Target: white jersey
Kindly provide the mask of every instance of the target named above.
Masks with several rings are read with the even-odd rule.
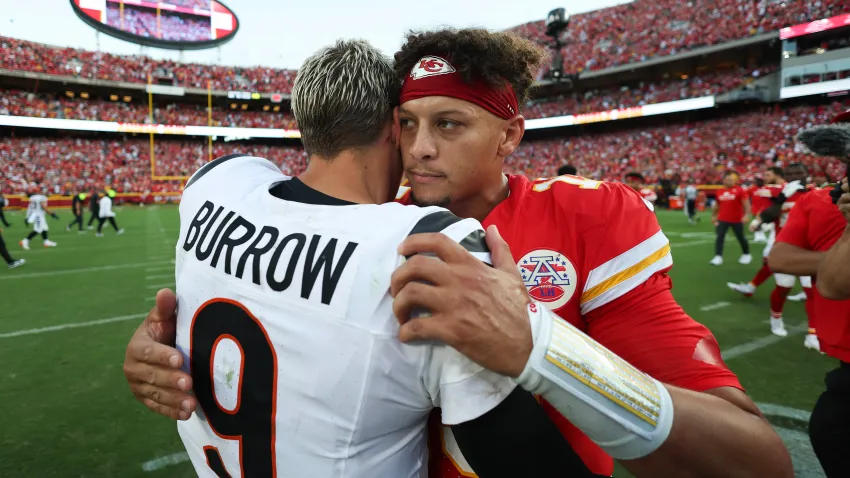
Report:
[[[48,198],[44,195],[37,194],[30,196],[28,204],[27,213],[27,218],[31,223],[35,216],[40,215],[43,217],[45,213],[44,209],[47,205]]]
[[[103,195],[98,201],[98,217],[103,218],[115,217],[115,214],[112,210],[112,200],[108,195]]]
[[[432,408],[441,407],[444,424],[455,424],[475,419],[498,405],[515,387],[514,381],[481,368],[449,347],[429,344],[405,345],[397,341],[398,326],[389,292],[391,274],[404,260],[395,249],[411,233],[441,231],[484,260],[490,259],[483,245],[481,224],[472,219],[459,219],[441,208],[419,208],[392,203],[381,205],[317,205],[283,200],[269,193],[274,185],[288,180],[273,163],[261,158],[243,156],[216,160],[196,173],[185,188],[180,205],[181,224],[176,263],[176,286],[179,305],[176,342],[191,370],[200,409],[187,421],[178,423],[178,430],[199,477],[267,477],[328,478],[357,477],[427,478],[427,418]]]
[[[698,192],[697,188],[693,185],[689,185],[684,188],[685,199],[688,200],[696,200],[697,198]]]

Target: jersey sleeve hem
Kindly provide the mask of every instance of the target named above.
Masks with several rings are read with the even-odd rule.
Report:
[[[476,419],[492,410],[505,400],[517,386],[514,381],[489,370],[483,369],[477,373],[459,382],[445,383],[441,385],[440,396],[440,406],[442,410],[442,422],[446,425],[454,425]]]

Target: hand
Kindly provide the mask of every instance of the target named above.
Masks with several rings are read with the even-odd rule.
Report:
[[[789,198],[798,191],[804,190],[805,186],[799,180],[795,180],[786,184],[783,188],[782,193],[785,197],[785,198]]]
[[[152,411],[173,419],[186,420],[196,408],[197,400],[188,393],[192,386],[192,380],[190,375],[180,370],[183,363],[183,355],[170,345],[174,344],[176,332],[176,297],[170,289],[162,289],[157,293],[155,305],[133,336],[127,348],[123,370],[131,390],[137,399]]]
[[[753,219],[749,226],[749,228],[750,232],[754,232],[758,231],[761,227],[762,225],[762,221],[758,218],[754,218],[756,219]]]
[[[744,215],[742,219],[742,222],[750,222],[752,219],[752,215],[748,213]]]
[[[839,199],[837,205],[847,221],[850,223],[850,186],[848,186],[848,179],[844,178],[842,181],[842,188],[843,193]]]
[[[487,229],[486,242],[491,250],[492,268],[470,254],[454,241],[442,234],[418,234],[408,237],[399,247],[399,252],[406,256],[415,254],[392,274],[391,291],[394,298],[393,310],[400,323],[399,338],[404,343],[420,340],[436,340],[451,346],[482,366],[497,372],[513,377],[519,376],[524,368],[533,347],[527,308],[530,299],[508,246],[494,225]],[[411,319],[411,310],[422,308],[429,310],[430,316]],[[434,253],[436,258],[423,255],[418,253]]]

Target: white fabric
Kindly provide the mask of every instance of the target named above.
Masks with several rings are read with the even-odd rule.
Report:
[[[698,192],[697,188],[693,185],[688,185],[685,189],[685,198],[688,200],[696,200],[697,198]]]
[[[806,288],[811,288],[812,286],[812,280],[811,276],[802,276],[799,278],[800,280],[801,287]]]
[[[180,235],[177,246],[176,277],[178,304],[177,347],[189,360],[192,324],[203,303],[216,298],[238,301],[261,325],[276,354],[275,462],[278,476],[305,478],[427,477],[427,419],[432,408],[442,407],[443,423],[452,424],[474,419],[498,405],[517,385],[510,379],[481,368],[450,348],[432,344],[404,345],[397,340],[398,324],[393,314],[389,285],[392,272],[403,262],[395,249],[422,217],[445,210],[388,204],[378,205],[322,206],[284,201],[269,194],[269,187],[287,179],[274,164],[262,158],[240,157],[219,164],[185,189],[180,205]],[[239,440],[221,438],[197,412],[188,421],[178,422],[178,430],[198,476],[214,478],[204,454],[204,447],[216,446],[231,477],[241,476]],[[240,391],[242,354],[229,339],[212,351],[213,363],[193,372],[206,375],[213,368],[215,398],[222,408],[233,407],[241,399],[244,410],[249,392]],[[239,217],[256,228],[248,241],[200,259],[198,254],[215,246],[216,236],[235,238],[250,230],[244,225],[217,234],[220,225],[234,224]],[[442,230],[458,243],[482,227],[476,220],[466,219]],[[249,247],[260,247],[276,241],[258,260],[257,284],[254,280],[254,256],[248,256],[239,279],[239,261]],[[210,206],[205,224],[192,226],[208,201],[223,211],[215,217]],[[336,287],[324,302],[329,271],[339,271]],[[289,277],[289,286],[280,292],[271,289],[268,273],[273,263],[272,280],[283,282]],[[286,237],[304,236],[300,250],[295,239],[271,260]],[[324,266],[317,260],[332,240],[336,240],[335,253],[328,253]],[[357,243],[344,267],[340,268],[340,258],[351,243]],[[310,269],[322,269],[311,288],[306,279]],[[274,240],[269,232],[261,242],[261,232],[268,228],[279,232]]]
[[[112,199],[105,195],[100,198],[98,202],[99,206],[99,210],[98,214],[99,218],[104,218],[115,217],[115,212],[112,211]]]
[[[45,232],[49,230],[49,227],[45,213],[43,211],[41,212],[35,213],[29,216],[28,221],[32,226],[34,232],[39,233]]]
[[[781,287],[790,288],[794,286],[796,280],[796,276],[780,273],[774,273],[774,278],[777,286]]]

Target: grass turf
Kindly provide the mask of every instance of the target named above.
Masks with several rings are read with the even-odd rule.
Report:
[[[0,271],[0,400],[3,422],[0,432],[0,477],[195,477],[195,473],[180,453],[183,449],[173,422],[150,413],[130,395],[121,370],[126,344],[160,287],[174,287],[172,261],[178,226],[176,207],[155,207],[121,209],[116,220],[128,231],[120,237],[107,228],[103,237],[64,231],[70,213],[60,212],[61,221],[51,221],[50,238],[60,244],[56,249],[43,248],[39,237],[32,241],[32,251],[23,251],[16,243],[27,234],[21,213],[6,214],[13,225],[2,232],[14,257],[28,260],[23,268]],[[802,303],[788,302],[785,310],[786,326],[801,325],[786,339],[754,342],[769,336],[769,294],[774,284],[771,279],[748,300],[727,289],[725,283],[748,281],[757,269],[762,245],[753,245],[754,264],[746,266],[737,264],[740,249],[730,233],[726,248],[726,264],[717,268],[707,264],[713,253],[713,230],[708,220],[691,227],[681,212],[659,211],[659,219],[672,244],[674,259],[674,295],[689,314],[712,329],[724,351],[746,344],[762,345],[727,360],[753,398],[765,410],[791,449],[799,477],[822,477],[805,437],[805,418],[822,390],[824,373],[835,366],[835,361],[802,347],[806,318]],[[93,321],[102,322],[82,327],[73,326]],[[615,476],[629,476],[619,468]]]

